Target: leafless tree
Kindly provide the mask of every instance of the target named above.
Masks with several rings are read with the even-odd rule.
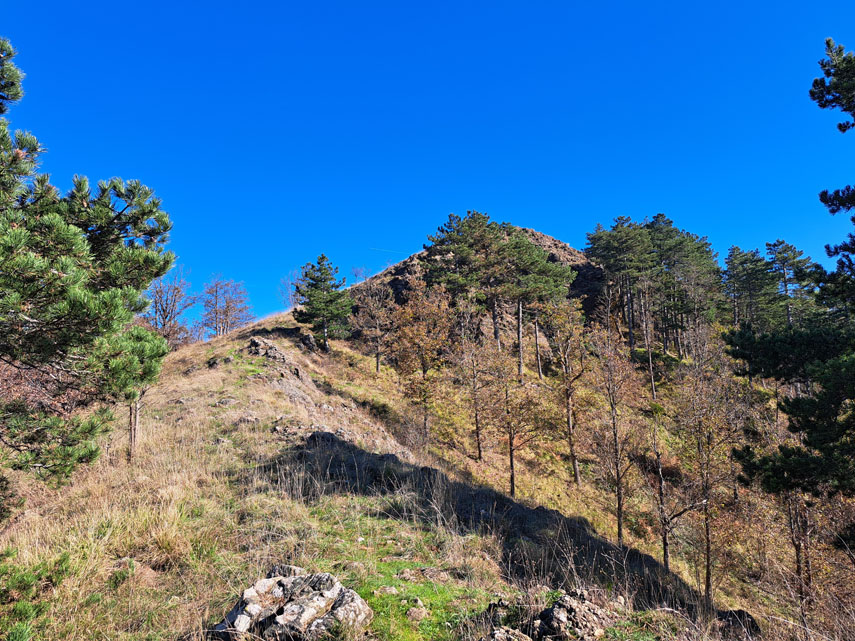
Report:
[[[144,321],[154,330],[166,339],[171,349],[194,341],[194,335],[184,320],[184,313],[198,302],[198,297],[190,293],[190,284],[185,277],[183,268],[178,267],[152,283],[147,293],[150,303],[149,309],[143,316]]]
[[[220,275],[212,277],[210,282],[205,285],[202,300],[205,311],[202,318],[202,325],[211,335],[216,337],[224,335],[251,322],[254,318],[248,300],[248,295],[243,284],[232,280],[224,280]]]
[[[361,332],[363,339],[371,346],[375,359],[375,371],[379,374],[382,355],[394,326],[393,321],[394,300],[390,288],[383,283],[375,280],[366,282],[357,289],[352,290],[355,305],[352,320],[352,326]]]

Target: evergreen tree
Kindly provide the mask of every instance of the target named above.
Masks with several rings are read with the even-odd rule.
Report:
[[[451,213],[448,221],[438,229],[436,234],[428,237],[430,244],[425,245],[425,251],[420,260],[428,286],[442,285],[450,296],[452,306],[456,308],[461,300],[477,302],[479,309],[488,310],[492,316],[494,340],[500,346],[499,310],[501,299],[500,288],[504,279],[500,257],[500,248],[505,241],[506,234],[501,225],[491,220],[488,215],[475,211],[468,211],[464,218]]]
[[[805,327],[763,334],[739,333],[728,336],[733,354],[746,361],[750,371],[791,384],[803,394],[783,399],[781,405],[789,419],[789,430],[796,436],[791,442],[758,451],[747,445],[738,452],[747,480],[756,480],[767,491],[781,495],[791,492],[806,492],[819,495],[840,493],[855,497],[855,413],[851,410],[855,399],[855,326],[850,311],[855,295],[855,265],[852,255],[855,250],[855,236],[851,233],[844,243],[828,248],[829,255],[838,257],[837,269],[832,274],[824,274],[819,267],[813,268],[820,282],[819,299],[827,305],[824,315]],[[814,80],[811,96],[821,108],[839,108],[851,118],[855,113],[855,101],[852,90],[855,85],[855,57],[828,39],[826,51],[828,58],[820,62],[824,77]],[[851,186],[830,194],[824,191],[820,196],[832,213],[855,208]],[[853,120],[837,125],[843,133],[853,127]]]
[[[137,181],[125,182],[116,178],[100,183],[94,191],[85,177],[74,177],[72,190],[64,196],[35,170],[42,147],[31,133],[10,132],[8,121],[0,118],[0,358],[5,376],[28,381],[26,386],[4,389],[0,402],[0,440],[6,459],[15,467],[58,479],[67,476],[77,464],[93,460],[97,454],[95,438],[109,425],[109,413],[102,411],[84,413],[77,411],[99,401],[123,398],[148,380],[162,357],[163,341],[130,323],[148,305],[142,292],[171,266],[174,257],[163,249],[171,223],[152,190]],[[5,113],[10,105],[21,97],[21,74],[13,64],[15,52],[7,40],[0,40],[0,111]],[[140,368],[139,354],[147,361]]]
[[[588,246],[585,253],[603,268],[606,274],[606,278],[613,282],[621,301],[621,314],[628,331],[629,346],[631,351],[635,348],[636,314],[636,305],[635,296],[639,280],[649,276],[655,265],[655,257],[649,231],[644,227],[633,222],[627,217],[617,217],[611,229],[606,230],[599,224],[594,232],[588,234]]]
[[[778,277],[780,292],[784,298],[787,327],[793,327],[793,315],[794,299],[801,299],[799,288],[799,277],[803,274],[810,264],[810,259],[805,257],[803,253],[794,246],[779,239],[772,243],[766,243],[767,256],[771,266],[771,271]]]
[[[321,254],[315,264],[309,263],[302,267],[300,278],[293,284],[297,304],[301,307],[294,310],[294,317],[298,322],[311,324],[312,328],[322,341],[323,349],[329,352],[329,338],[346,334],[347,322],[353,307],[353,302],[349,293],[340,289],[345,285],[346,279],[337,280],[338,268],[332,265],[325,255]]]
[[[552,301],[567,297],[575,274],[572,269],[559,263],[549,261],[547,252],[537,246],[524,234],[509,225],[505,225],[506,240],[501,244],[498,257],[503,265],[502,273],[504,274],[499,290],[501,298],[513,302],[516,309],[517,347],[517,362],[518,378],[522,380],[524,363],[523,340],[524,310],[530,303]]]
[[[143,397],[151,384],[157,381],[161,371],[164,357],[169,351],[167,340],[162,336],[138,326],[134,326],[119,336],[116,353],[108,362],[108,370],[110,374],[108,381],[112,394],[115,398],[128,403],[129,413],[128,433],[129,437],[128,460],[133,460],[135,454],[138,435],[140,404]]]
[[[726,267],[724,274],[725,291],[728,295],[734,327],[748,326],[757,331],[765,331],[780,325],[782,298],[778,290],[777,278],[770,263],[761,256],[758,250],[745,251],[733,245],[730,249],[725,261]]]

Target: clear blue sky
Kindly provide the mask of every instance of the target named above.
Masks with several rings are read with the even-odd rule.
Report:
[[[348,277],[353,266],[365,266],[371,273],[417,250],[450,212],[485,211],[495,218],[540,230],[581,248],[594,225],[624,214],[640,219],[663,211],[680,226],[709,237],[722,255],[732,243],[750,249],[781,237],[821,259],[824,243],[840,241],[851,226],[846,217],[831,217],[816,199],[819,190],[855,182],[855,133],[839,134],[834,126],[840,115],[818,110],[807,94],[828,36],[855,49],[855,3],[849,2],[318,2],[48,2],[4,4],[2,33],[21,51],[17,61],[27,74],[24,100],[9,113],[13,126],[32,130],[48,149],[43,167],[64,190],[73,176],[138,178],[158,191],[175,224],[171,245],[197,288],[214,272],[246,282],[256,313],[263,316],[282,307],[277,292],[280,277],[325,251]]]

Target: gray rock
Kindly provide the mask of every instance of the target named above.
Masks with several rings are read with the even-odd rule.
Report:
[[[519,631],[504,627],[500,627],[492,631],[488,636],[482,637],[481,641],[532,641],[530,637]]]
[[[334,630],[344,629],[357,634],[363,632],[373,618],[373,612],[357,593],[345,587],[330,573],[307,574],[301,567],[276,565],[266,579],[261,579],[245,591],[236,605],[212,631],[209,638],[225,641],[234,641],[247,634],[269,641],[315,641],[324,637]]]

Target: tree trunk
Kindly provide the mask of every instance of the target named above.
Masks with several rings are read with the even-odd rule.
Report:
[[[491,315],[492,319],[494,340],[496,341],[497,347],[501,352],[502,347],[500,333],[499,329],[498,308],[498,304],[496,300],[493,300],[490,305]]]
[[[517,330],[518,352],[518,377],[520,382],[523,383],[523,333],[522,329],[523,323],[523,303],[520,297],[517,302]]]
[[[134,458],[138,434],[139,412],[140,399],[136,399],[129,404],[129,440],[128,461],[132,462]]]
[[[612,434],[613,438],[612,447],[613,464],[615,473],[616,493],[617,543],[619,547],[623,547],[623,517],[624,507],[623,484],[623,476],[621,472],[621,461],[617,413],[613,403],[612,405],[611,415],[612,427]]]
[[[629,345],[630,353],[634,350],[635,345],[634,338],[634,321],[633,300],[631,287],[627,286],[627,315],[628,325]]]
[[[573,407],[572,396],[568,389],[565,395],[566,406],[567,437],[575,485],[580,486],[581,483],[580,473],[577,454],[576,454],[574,433],[575,427],[573,417]]]
[[[472,366],[472,397],[474,416],[475,434],[477,450],[477,460],[481,462],[482,458],[481,422],[480,424],[480,406],[478,396],[478,370],[476,362],[473,357]]]
[[[514,439],[513,435],[509,434],[508,445],[509,462],[510,472],[510,495],[513,499],[515,496],[515,454]]]
[[[663,560],[663,565],[666,573],[670,572],[669,543],[669,521],[666,510],[665,499],[665,486],[664,477],[662,469],[661,454],[653,441],[656,448],[657,479],[658,485],[657,491],[659,516],[661,529]]]
[[[379,344],[375,352],[375,374],[379,374],[380,370],[380,366],[381,354]]]
[[[784,293],[786,300],[786,311],[787,327],[792,329],[792,315],[791,300],[789,294],[789,286],[788,279],[786,273],[784,274],[783,283]]]
[[[328,325],[326,319],[324,319],[323,324],[323,337],[324,351],[329,353],[328,334]]]
[[[534,331],[535,345],[536,357],[537,371],[539,379],[542,380],[543,378],[543,373],[542,369],[541,356],[539,344],[539,323],[538,316],[539,315],[535,314],[534,323]]]
[[[641,302],[641,310],[643,325],[643,329],[645,344],[645,349],[647,353],[649,374],[652,396],[652,398],[655,402],[657,398],[652,355],[652,346],[650,326],[651,319],[649,307],[646,301],[646,297],[642,297]]]
[[[428,371],[423,366],[422,371],[422,394],[423,416],[423,434],[424,442],[427,446],[429,442],[429,394],[427,386],[427,377]]]
[[[712,605],[712,560],[711,537],[711,518],[708,494],[707,492],[706,500],[704,503],[703,515],[704,527],[704,562],[705,566],[704,575],[704,596],[706,607],[711,609]]]

